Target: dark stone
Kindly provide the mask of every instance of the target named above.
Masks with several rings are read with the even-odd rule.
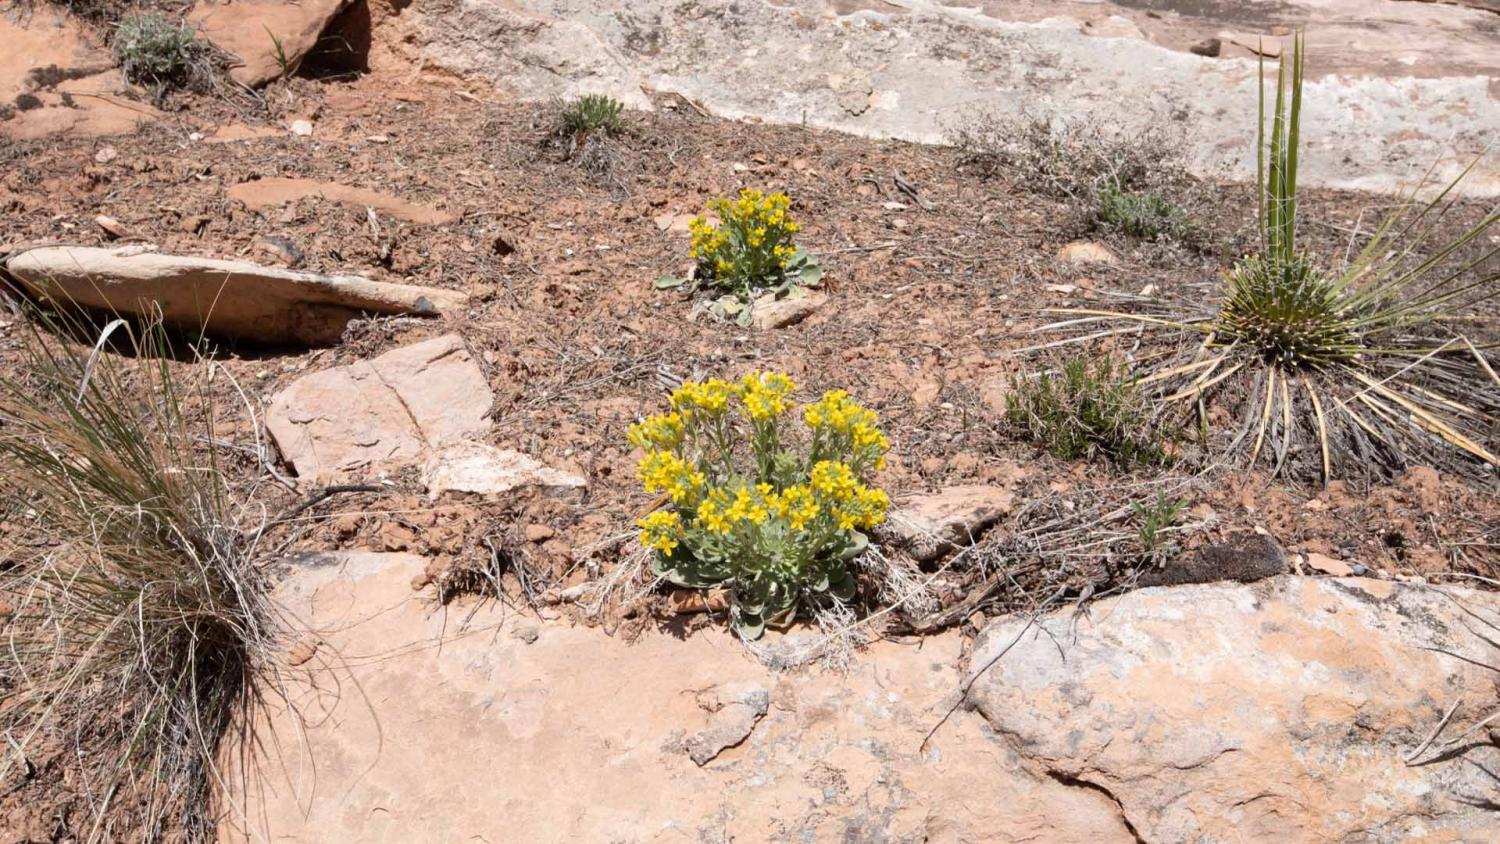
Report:
[[[1190,47],[1189,51],[1194,54],[1207,57],[1218,57],[1222,51],[1222,41],[1218,38],[1209,38]]]
[[[1144,572],[1138,580],[1140,586],[1180,585],[1223,581],[1252,582],[1282,574],[1287,571],[1287,560],[1281,547],[1271,538],[1262,534],[1248,531],[1233,535],[1225,542],[1205,547],[1192,556],[1170,561],[1165,568]]]

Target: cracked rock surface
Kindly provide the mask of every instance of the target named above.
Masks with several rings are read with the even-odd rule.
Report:
[[[411,555],[345,553],[297,569],[279,588],[290,612],[308,620],[318,647],[294,679],[291,710],[268,711],[276,750],[237,792],[245,796],[249,826],[240,818],[228,839],[313,842],[590,841],[1135,841],[1494,841],[1497,823],[1489,805],[1498,753],[1487,732],[1459,748],[1433,748],[1409,768],[1404,762],[1459,696],[1448,737],[1500,707],[1493,675],[1431,647],[1493,663],[1492,646],[1474,635],[1480,617],[1500,621],[1495,595],[1369,580],[1283,576],[1261,581],[1146,589],[1094,603],[1085,617],[1064,609],[1033,626],[1012,618],[990,624],[965,659],[962,636],[953,631],[910,642],[878,641],[858,653],[848,672],[767,669],[722,629],[699,630],[684,638],[648,632],[629,642],[596,629],[541,622],[494,602],[439,608],[410,585],[427,561]],[[1004,649],[1005,655],[973,684],[967,701],[923,744],[966,678]]]
[[[1061,784],[1114,801],[1135,834],[1144,841],[1493,841],[1500,821],[1486,806],[1496,786],[1482,769],[1494,770],[1500,754],[1487,734],[1456,759],[1429,752],[1416,767],[1403,762],[1462,695],[1450,736],[1499,707],[1493,674],[1429,647],[1494,662],[1493,646],[1470,631],[1485,629],[1470,612],[1500,620],[1500,602],[1491,594],[1361,579],[1319,579],[1284,576],[1251,584],[1224,583],[1143,590],[1093,604],[1086,619],[1064,612],[1029,627],[1023,618],[992,623],[976,642],[971,671],[1002,655],[973,685],[968,699],[1031,769]]]
[[[267,429],[284,457],[300,477],[324,484],[358,477],[374,468],[388,468],[417,461],[434,449],[475,436],[487,430],[493,395],[481,370],[457,335],[450,334],[393,350],[371,359],[307,374],[273,396],[267,411]]]
[[[929,637],[920,646],[878,641],[846,673],[813,669],[779,674],[761,665],[721,629],[698,630],[685,638],[647,633],[631,643],[598,629],[537,622],[495,602],[441,609],[410,585],[427,561],[399,554],[342,554],[296,570],[280,589],[289,609],[313,624],[319,646],[291,695],[299,713],[269,711],[276,744],[248,785],[238,784],[249,820],[226,822],[227,841],[444,843],[463,841],[759,842],[764,841],[1131,841],[1116,808],[1107,798],[1034,773],[972,713],[958,713],[921,752],[922,738],[950,704],[960,679],[961,637],[952,633]],[[701,766],[685,750],[716,756]]]
[[[1274,54],[1293,27],[1307,28],[1309,53],[1302,184],[1391,192],[1440,158],[1439,178],[1450,179],[1500,132],[1500,107],[1493,79],[1500,71],[1495,12],[1489,0],[1453,4],[1359,0],[1286,0],[1279,2],[1076,0],[761,0],[706,4],[640,0],[432,0],[402,18],[391,66],[408,66],[417,57],[426,66],[489,81],[505,95],[534,100],[592,92],[610,93],[635,108],[651,108],[650,92],[677,93],[718,116],[831,128],[866,136],[941,143],[953,127],[982,112],[1092,119],[1131,130],[1168,121],[1182,130],[1185,158],[1201,174],[1253,179],[1259,51]],[[1474,195],[1500,194],[1500,172],[1485,161],[1461,187]],[[1198,55],[1191,49],[1213,38],[1222,46],[1215,55]],[[1410,162],[1409,173],[1390,167],[1392,161]]]

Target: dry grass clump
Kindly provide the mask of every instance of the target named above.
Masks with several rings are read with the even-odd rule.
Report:
[[[269,596],[268,576],[255,559],[254,531],[247,531],[217,459],[212,411],[205,385],[174,372],[160,329],[149,327],[136,336],[119,320],[112,322],[91,351],[32,324],[20,327],[20,361],[0,378],[0,495],[18,517],[23,540],[0,561],[0,596],[13,610],[1,629],[9,684],[0,711],[0,727],[12,740],[0,765],[0,778],[28,765],[27,755],[47,746],[85,744],[96,756],[79,760],[91,785],[94,818],[87,839],[157,840],[169,829],[191,840],[211,840],[218,812],[210,795],[217,778],[221,747],[244,747],[252,707],[263,692],[282,621]],[[110,340],[132,353],[133,361],[102,351]],[[194,380],[208,377],[207,365],[192,368]]]
[[[595,179],[608,180],[623,156],[615,139],[626,132],[623,103],[609,95],[587,94],[568,101],[557,101],[552,107],[551,125],[549,143],[558,147],[564,159],[574,162],[580,169]]]
[[[1011,116],[982,115],[951,134],[952,143],[959,149],[961,166],[985,179],[1005,177],[1027,192],[1066,201],[1083,227],[1100,227],[1145,240],[1190,243],[1200,233],[1186,209],[1207,202],[1208,186],[1191,176],[1179,152],[1184,145],[1169,124],[1154,123],[1135,133],[1083,119],[1064,120],[1029,116]]]
[[[1034,193],[1092,203],[1106,187],[1121,189],[1170,184],[1182,181],[1187,171],[1174,152],[1181,146],[1172,142],[1163,129],[1152,127],[1133,134],[1106,128],[1087,120],[1056,120],[1043,117],[983,115],[952,133],[952,143],[959,149],[963,164],[984,178],[1008,176],[1025,189]]]
[[[212,72],[206,46],[197,42],[195,29],[187,22],[175,22],[160,13],[149,12],[129,15],[120,20],[112,41],[113,54],[126,78],[133,83],[152,88],[159,97],[168,88],[188,86],[195,76]]]
[[[1095,212],[1098,223],[1134,237],[1151,240],[1163,239],[1188,240],[1196,233],[1196,228],[1186,211],[1155,191],[1133,192],[1109,183],[1098,192]]]

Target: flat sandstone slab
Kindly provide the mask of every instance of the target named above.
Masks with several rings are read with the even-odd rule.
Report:
[[[863,841],[1083,841],[1128,844],[1132,839],[1107,798],[1031,774],[972,714],[959,712],[922,753],[919,747],[960,681],[958,635],[931,637],[921,647],[887,642],[873,645],[847,674],[813,669],[779,674],[760,665],[721,630],[696,631],[685,639],[650,631],[631,643],[597,629],[538,621],[492,603],[443,609],[410,585],[427,561],[409,555],[349,554],[297,570],[279,591],[292,614],[311,620],[318,647],[292,697],[301,714],[271,712],[266,763],[244,788],[246,815],[226,822],[226,840],[435,844],[456,842]]]
[[[155,253],[136,246],[109,248],[74,246],[24,248],[9,258],[3,268],[35,294],[55,301],[124,314],[145,315],[158,308],[167,322],[184,328],[266,344],[320,344],[337,342],[349,321],[365,314],[408,315],[437,315],[461,305],[466,297],[460,293],[432,288],[378,282],[360,276],[323,274],[256,265],[247,262]]]
[[[1500,752],[1485,733],[1456,753],[1439,745],[1405,764],[1452,706],[1461,700],[1444,741],[1500,708],[1494,674],[1462,659],[1495,662],[1492,624],[1500,621],[1500,602],[1493,593],[1357,578],[1341,579],[1282,576],[1252,584],[1224,583],[1144,589],[1091,604],[1085,616],[1068,609],[1030,625],[1024,617],[992,622],[975,642],[972,671],[994,662],[974,683],[968,699],[1011,746],[1049,776],[1111,795],[1144,841],[1496,841],[1500,823],[1491,807]]]
[[[279,206],[285,203],[308,197],[315,197],[356,208],[369,208],[396,219],[424,225],[448,225],[458,220],[456,215],[423,205],[412,203],[382,192],[327,182],[295,178],[267,178],[240,183],[229,188],[228,197],[239,200],[252,210]]]
[[[416,462],[442,446],[464,441],[487,430],[494,397],[483,374],[458,335],[450,334],[393,350],[375,358],[304,375],[273,396],[267,411],[266,426],[282,455],[300,477],[321,483],[359,479],[366,473]]]

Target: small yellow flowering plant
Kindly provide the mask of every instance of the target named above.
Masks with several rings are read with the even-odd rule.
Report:
[[[742,189],[737,200],[718,198],[709,201],[706,213],[690,221],[691,242],[690,255],[696,261],[695,280],[702,285],[718,289],[727,294],[715,306],[720,315],[735,315],[743,325],[749,322],[748,302],[761,291],[772,290],[778,296],[785,295],[798,286],[816,286],[821,280],[822,272],[816,259],[794,243],[793,238],[802,228],[789,213],[791,201],[787,194],[779,192],[766,195],[757,189]],[[658,287],[675,287],[687,283],[686,279],[668,275],[658,280]]]
[[[767,625],[789,624],[801,602],[824,594],[842,602],[852,598],[856,584],[846,565],[868,545],[863,532],[883,521],[890,501],[884,491],[865,482],[868,475],[882,468],[889,445],[873,414],[840,390],[831,391],[801,412],[807,436],[794,436],[793,381],[781,372],[749,374],[736,384],[718,379],[685,383],[670,396],[671,412],[652,416],[630,427],[629,442],[646,451],[637,470],[647,492],[661,494],[661,506],[637,522],[642,544],[656,552],[655,572],[681,587],[702,588],[727,583],[732,587],[731,621],[743,637],[757,638]]]

